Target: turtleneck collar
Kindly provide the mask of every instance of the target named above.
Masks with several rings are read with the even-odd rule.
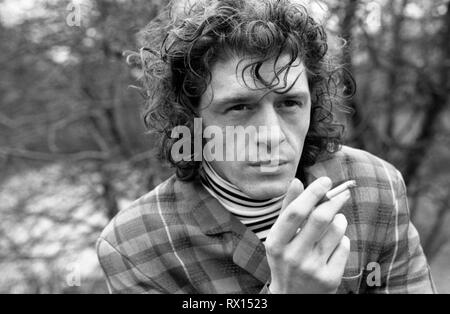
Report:
[[[262,200],[255,200],[253,199],[242,191],[235,185],[221,177],[205,159],[202,164],[202,173],[201,177],[202,183],[207,191],[214,197],[228,210],[235,215],[242,219],[257,218],[265,217],[274,215],[280,211],[282,204],[285,195],[270,199]]]

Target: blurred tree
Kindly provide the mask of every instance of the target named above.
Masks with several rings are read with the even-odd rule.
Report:
[[[348,139],[350,144],[367,150],[391,162],[399,168],[403,175],[410,192],[411,215],[425,234],[424,247],[431,261],[450,237],[445,229],[448,212],[448,199],[450,195],[448,188],[450,170],[446,161],[449,155],[448,146],[449,124],[444,122],[449,113],[450,27],[450,1],[436,1],[430,2],[418,0],[378,1],[348,0],[331,7],[341,22],[336,34],[344,39],[346,44],[342,58],[347,70],[354,74],[358,88],[356,96],[347,104],[356,111],[349,120],[350,130]],[[418,217],[416,211],[424,205],[429,207],[428,217],[438,217],[432,222]],[[428,198],[433,199],[438,206],[423,201]],[[437,161],[440,170],[433,169]],[[374,14],[379,20],[373,19]]]
[[[2,235],[0,259],[2,266],[15,268],[15,272],[24,274],[17,280],[11,280],[7,289],[15,291],[14,283],[24,286],[25,292],[56,292],[66,288],[51,281],[64,282],[65,270],[56,271],[67,258],[80,254],[87,248],[93,251],[96,238],[108,220],[115,216],[124,201],[134,199],[151,189],[170,172],[152,156],[152,137],[146,136],[139,115],[142,101],[137,92],[128,88],[140,74],[129,70],[122,56],[123,51],[136,48],[135,36],[159,11],[166,1],[139,1],[87,0],[78,2],[62,1],[36,1],[32,6],[24,3],[23,16],[10,20],[4,15],[0,21],[0,38],[1,42],[0,61],[2,68],[0,75],[0,184],[0,196],[8,199],[0,204],[2,221],[0,231]],[[78,184],[90,188],[76,194],[78,199],[68,199],[60,204],[58,195],[67,195],[57,187],[75,190]],[[53,187],[54,195],[39,184],[29,187],[34,180],[28,173],[47,177],[46,184]],[[11,189],[11,179],[18,178],[29,178],[23,183],[30,192]],[[59,175],[47,175],[51,165],[58,165]],[[69,14],[78,14],[79,25],[70,24]],[[75,234],[67,233],[71,226],[87,230]],[[36,212],[41,202],[52,203]],[[45,247],[58,247],[50,254]],[[78,176],[89,176],[88,180],[77,180]],[[106,218],[99,221],[98,214]],[[10,201],[8,193],[15,196]],[[102,275],[97,268],[98,279]],[[71,176],[73,181],[66,182]],[[86,210],[83,216],[80,210]],[[2,1],[1,6],[9,1]]]

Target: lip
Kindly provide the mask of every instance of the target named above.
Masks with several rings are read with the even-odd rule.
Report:
[[[249,163],[250,166],[253,167],[262,167],[260,166],[267,167],[278,167],[288,163],[290,162],[287,160],[268,160],[266,161],[261,161]]]

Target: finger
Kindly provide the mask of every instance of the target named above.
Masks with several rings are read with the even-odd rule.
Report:
[[[331,275],[339,275],[339,278],[342,278],[347,261],[349,256],[350,250],[350,239],[345,235],[341,240],[339,245],[334,252],[330,258],[327,264],[327,272]]]
[[[304,227],[292,242],[293,249],[297,250],[299,252],[304,252],[312,250],[316,243],[328,227],[336,214],[350,197],[350,192],[348,191],[343,192],[330,200],[317,207],[310,215]]]
[[[290,185],[287,192],[282,204],[282,208],[280,212],[280,214],[286,209],[288,205],[300,195],[304,190],[304,186],[303,184],[298,178],[294,178],[290,184]],[[269,230],[269,233],[267,237],[269,237],[271,230]]]
[[[347,220],[343,214],[337,214],[321,238],[317,243],[314,249],[316,251],[323,263],[327,263],[332,254],[336,248],[340,243],[342,238],[345,234],[347,227]]]
[[[283,246],[289,243],[296,234],[297,230],[308,216],[316,204],[325,194],[331,187],[332,183],[328,177],[321,177],[310,184],[297,198],[292,201],[280,215],[272,227],[268,235],[266,242],[266,246],[274,245],[275,246],[281,245]]]
[[[302,183],[298,178],[294,178],[290,184],[290,185],[287,192],[282,204],[282,211],[287,208],[288,205],[294,200],[304,191],[304,187]]]

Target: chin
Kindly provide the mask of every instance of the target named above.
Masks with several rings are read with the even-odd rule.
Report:
[[[246,182],[245,186],[240,187],[242,191],[252,198],[256,200],[263,200],[277,197],[282,195],[286,193],[289,186],[290,180],[292,178],[285,178],[277,180],[273,178],[268,178],[267,180],[263,180],[255,182]]]
[[[289,164],[287,164],[273,172],[262,172],[257,168],[253,167],[241,169],[235,173],[236,175],[233,183],[241,189],[246,194],[250,197],[256,200],[263,200],[277,197],[286,193],[291,181],[295,175],[295,169]],[[245,173],[245,176],[241,175]]]

